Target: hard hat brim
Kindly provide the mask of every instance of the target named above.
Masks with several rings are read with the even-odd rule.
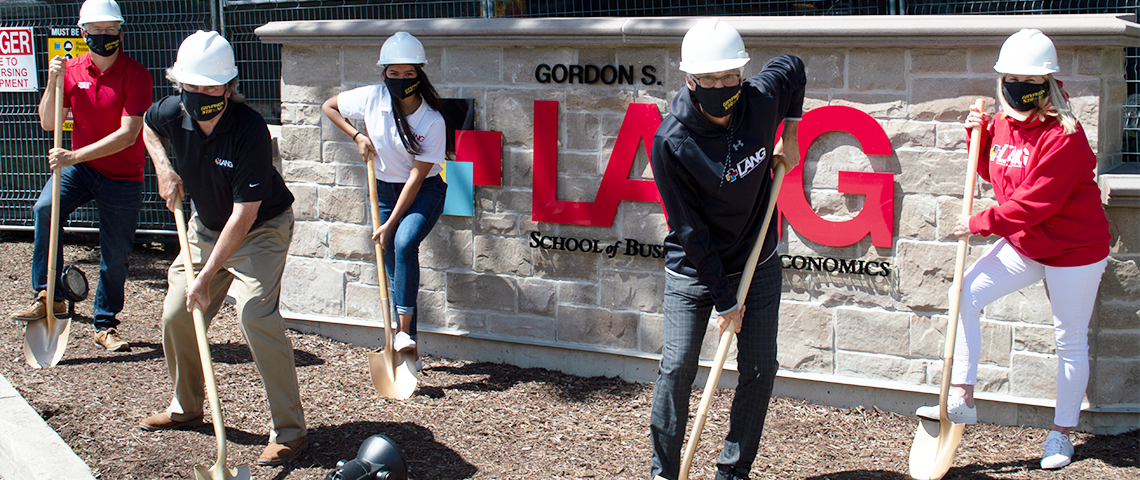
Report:
[[[750,58],[734,58],[708,62],[689,62],[681,61],[679,65],[679,69],[684,72],[690,74],[698,74],[711,73],[741,68],[749,62]]]
[[[200,86],[213,86],[224,85],[237,76],[236,72],[231,75],[226,75],[210,76],[192,73],[184,70],[176,65],[171,70],[171,74],[179,83]]]
[[[427,64],[426,60],[422,60],[411,58],[399,58],[388,61],[378,61],[377,64],[378,66],[385,67],[391,65],[412,65],[423,66]]]
[[[110,21],[118,22],[121,24],[125,23],[124,19],[120,17],[116,17],[111,15],[94,15],[89,18],[85,18],[81,19],[80,23],[77,23],[78,26],[82,27],[87,24],[91,23],[106,22],[112,22]]]
[[[998,63],[993,68],[996,72],[1004,74],[1021,75],[1047,75],[1059,72],[1059,69],[1034,66],[1018,65],[1011,66]]]

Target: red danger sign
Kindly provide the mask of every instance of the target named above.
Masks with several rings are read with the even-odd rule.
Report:
[[[0,29],[0,55],[32,55],[33,51],[31,30],[26,28],[18,29]]]

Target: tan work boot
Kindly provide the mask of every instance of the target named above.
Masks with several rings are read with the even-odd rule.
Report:
[[[203,414],[199,414],[197,417],[184,421],[175,421],[165,412],[159,412],[144,419],[139,422],[140,428],[146,431],[170,430],[195,427],[203,424]]]
[[[45,307],[46,291],[40,291],[35,298],[31,305],[15,312],[10,315],[10,319],[14,321],[25,322],[29,322],[38,321],[46,318],[47,314]],[[54,305],[55,318],[67,318],[67,309],[65,301],[55,301]]]
[[[264,450],[262,454],[258,457],[257,464],[264,466],[273,466],[280,465],[292,459],[305,450],[308,445],[307,436],[282,443],[270,443]]]
[[[130,346],[129,343],[121,339],[116,329],[114,328],[109,328],[95,333],[95,343],[104,347],[109,351],[115,352],[129,350]]]

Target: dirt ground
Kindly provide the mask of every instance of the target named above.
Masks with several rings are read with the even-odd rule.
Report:
[[[352,459],[364,438],[377,433],[387,434],[404,450],[416,479],[536,479],[557,478],[648,479],[650,451],[647,435],[652,386],[599,377],[583,378],[546,370],[427,357],[418,394],[403,402],[378,398],[370,382],[363,349],[318,336],[291,332],[312,447],[283,467],[250,467],[254,479],[321,479],[342,459]],[[192,478],[194,464],[214,464],[215,442],[211,425],[187,431],[143,432],[136,427],[139,420],[166,407],[171,397],[171,386],[161,350],[159,319],[166,286],[165,271],[175,256],[157,243],[135,247],[120,331],[133,348],[127,353],[109,353],[92,343],[91,299],[78,305],[66,354],[58,367],[38,370],[26,366],[22,353],[23,327],[5,320],[0,328],[0,371],[101,479]],[[837,409],[779,397],[773,400],[752,479],[905,479],[916,419],[872,409]],[[980,425],[968,427],[947,479],[1140,479],[1140,431],[1114,436],[1075,434],[1075,463],[1057,472],[1039,469],[1040,444],[1048,432],[1040,429]],[[253,463],[266,442],[268,417],[263,388],[230,307],[216,317],[210,335],[230,444],[228,466]],[[0,311],[5,316],[30,300],[31,235],[0,231]],[[711,479],[720,440],[725,433],[731,390],[718,391],[691,479]],[[80,243],[66,247],[67,262],[86,271],[94,291],[99,261],[97,244]],[[693,389],[693,411],[701,391]]]

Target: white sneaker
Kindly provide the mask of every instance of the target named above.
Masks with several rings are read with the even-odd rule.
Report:
[[[410,337],[410,335],[404,332],[398,332],[393,339],[394,351],[401,352],[416,348],[416,341]]]
[[[976,408],[966,406],[964,397],[950,395],[947,400],[948,420],[954,423],[961,424],[977,424],[977,419]],[[940,419],[938,405],[919,407],[916,411],[916,416],[936,421]]]
[[[1071,461],[1074,452],[1074,448],[1068,436],[1052,429],[1048,435],[1044,443],[1044,451],[1041,462],[1041,468],[1046,469],[1057,469],[1068,465]]]

